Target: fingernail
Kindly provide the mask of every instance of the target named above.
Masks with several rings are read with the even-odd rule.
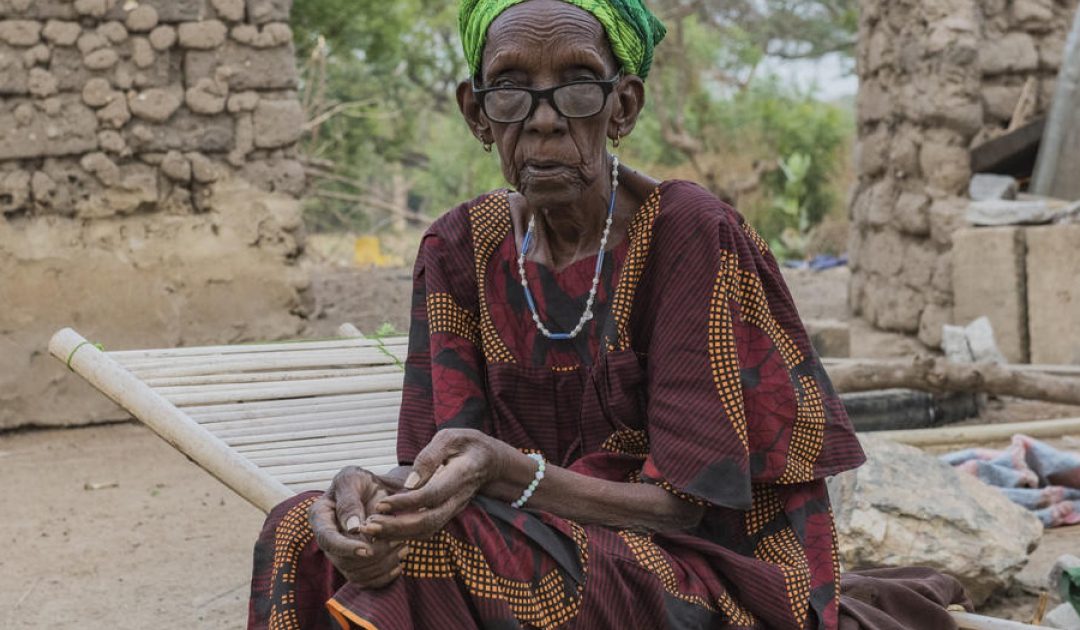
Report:
[[[399,559],[404,559],[408,556],[410,552],[410,547],[406,546],[399,551],[398,555]]]
[[[371,550],[366,547],[359,547],[356,551],[356,555],[362,557],[367,557],[371,555]]]
[[[414,489],[418,484],[420,480],[420,476],[416,472],[412,472],[407,478],[403,486],[407,489]]]
[[[388,513],[390,510],[390,505],[387,503],[380,503],[376,505],[375,510],[380,513]]]
[[[346,524],[346,531],[350,533],[356,533],[356,531],[360,526],[361,522],[359,517],[355,515],[348,517]]]

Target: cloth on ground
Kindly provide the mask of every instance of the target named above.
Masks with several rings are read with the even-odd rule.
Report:
[[[958,627],[947,610],[950,605],[959,605],[971,612],[972,606],[962,586],[956,579],[927,568],[903,567],[875,569],[843,574],[841,582],[840,613],[839,630],[902,630],[920,628],[950,630]]]
[[[1057,449],[1045,443],[1024,435],[1014,435],[1010,446],[1003,450],[980,448],[965,449],[944,455],[941,459],[958,470],[975,476],[985,483],[999,488],[1012,501],[1034,512],[1047,528],[1080,523],[1080,455]]]

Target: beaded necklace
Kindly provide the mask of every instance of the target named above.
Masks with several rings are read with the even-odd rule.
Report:
[[[618,185],[618,171],[619,161],[617,157],[613,155],[612,178],[612,188],[606,222],[600,243],[595,272],[584,312],[576,325],[571,332],[552,333],[540,319],[533,296],[529,287],[525,270],[525,258],[534,239],[535,229],[535,214],[530,219],[527,232],[524,238],[517,262],[522,285],[533,320],[538,329],[546,338],[554,340],[568,340],[573,339],[582,331],[585,324],[593,318],[593,308],[605,257],[605,250],[613,220],[613,216]]]

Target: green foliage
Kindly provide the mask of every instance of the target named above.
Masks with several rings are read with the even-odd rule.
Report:
[[[648,86],[649,103],[632,136],[620,150],[624,161],[656,176],[693,178],[736,203],[767,239],[778,242],[785,232],[793,245],[826,215],[839,209],[838,178],[845,168],[843,152],[854,129],[851,112],[786,87],[760,71],[765,59],[816,57],[829,52],[850,53],[856,25],[855,0],[731,0],[720,4],[698,0],[653,0],[649,3],[669,26],[669,37],[659,48]],[[486,190],[505,185],[496,155],[484,153],[457,113],[454,89],[467,72],[457,40],[456,3],[443,0],[305,0],[294,7],[294,30],[304,72],[303,96],[313,127],[305,150],[315,163],[332,164],[333,175],[318,179],[307,212],[312,228],[377,231],[389,223],[388,208],[434,216]],[[757,184],[748,189],[739,182],[757,177]],[[784,251],[797,255],[797,246]]]

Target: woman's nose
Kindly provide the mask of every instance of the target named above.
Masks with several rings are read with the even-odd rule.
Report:
[[[539,99],[535,110],[532,114],[525,122],[525,127],[526,131],[545,134],[562,133],[566,130],[566,120],[554,107],[549,98],[546,97]]]

